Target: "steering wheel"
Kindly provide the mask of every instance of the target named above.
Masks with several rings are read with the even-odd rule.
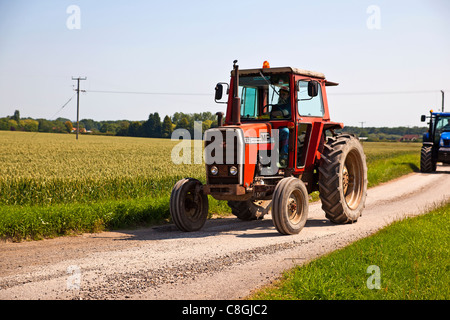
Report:
[[[289,117],[290,112],[288,110],[284,109],[281,108],[281,105],[277,104],[273,104],[272,107],[272,109],[270,113],[270,117],[273,118],[277,118],[282,117],[280,118],[285,118]]]

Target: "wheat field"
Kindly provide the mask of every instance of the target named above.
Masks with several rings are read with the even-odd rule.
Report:
[[[18,204],[22,205],[85,202],[109,199],[120,199],[142,197],[153,195],[157,196],[170,191],[176,181],[187,176],[204,180],[204,166],[200,164],[174,164],[171,160],[171,150],[178,142],[167,139],[155,139],[82,135],[77,142],[75,135],[0,131],[0,204]]]

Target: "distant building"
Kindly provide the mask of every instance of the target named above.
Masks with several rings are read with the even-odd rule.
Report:
[[[80,128],[80,133],[87,133],[87,132],[85,128]],[[77,129],[75,126],[72,130],[72,133],[76,133]]]
[[[419,140],[419,135],[413,134],[408,134],[406,135],[405,135],[399,139],[399,141],[404,142],[414,142]]]

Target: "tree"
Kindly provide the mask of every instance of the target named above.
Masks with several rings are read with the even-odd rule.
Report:
[[[8,119],[8,124],[9,130],[14,131],[16,131],[18,128],[18,122],[12,119],[10,119],[9,121]]]
[[[71,121],[67,121],[64,123],[68,133],[71,133],[73,129],[73,125]]]
[[[38,131],[39,123],[38,121],[31,119],[20,120],[21,124],[22,130],[29,132],[36,132]]]
[[[83,119],[79,122],[82,123],[86,129],[87,130],[100,130],[101,127],[98,122],[95,121],[91,119]]]
[[[51,121],[44,119],[38,119],[38,123],[39,123],[38,127],[38,131],[41,132],[51,132],[52,130],[53,125]]]
[[[19,110],[15,110],[14,115],[10,118],[13,120],[17,122],[18,124],[20,120],[20,114]]]
[[[164,138],[170,138],[173,131],[172,121],[168,115],[167,114],[164,118],[161,130],[163,139]]]
[[[137,121],[132,121],[128,128],[128,134],[126,135],[136,137],[141,136],[142,126],[141,122]]]
[[[159,114],[156,112],[152,114],[150,114],[148,120],[143,123],[142,128],[142,136],[147,137],[152,137],[157,138],[161,137],[161,120]]]
[[[128,135],[129,125],[130,127],[130,122],[128,121],[120,121],[119,124],[118,130],[116,134],[118,136],[126,136]]]
[[[188,118],[186,117],[184,117],[180,119],[177,123],[176,129],[180,129],[181,128],[189,130],[190,125],[189,122]]]
[[[158,112],[155,112],[154,115],[154,124],[153,128],[152,137],[159,138],[161,137],[162,128],[161,124],[161,120],[159,115]]]
[[[10,128],[8,124],[9,119],[7,118],[0,118],[0,130],[10,130]]]

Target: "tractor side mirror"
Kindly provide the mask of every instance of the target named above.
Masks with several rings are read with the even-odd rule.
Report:
[[[218,83],[215,88],[215,100],[219,100],[222,99],[223,93],[223,85],[219,83]]]
[[[426,120],[426,116],[425,115],[421,115],[421,122],[425,122]]]
[[[227,83],[218,83],[215,88],[215,102],[218,103],[228,103],[226,102],[222,102],[218,100],[221,100],[223,96],[224,86],[223,86],[224,84],[227,85],[227,89],[226,94],[228,94],[229,88]]]
[[[311,97],[315,97],[319,94],[318,93],[319,87],[318,89],[319,83],[315,81],[309,81],[308,84],[308,95]]]

